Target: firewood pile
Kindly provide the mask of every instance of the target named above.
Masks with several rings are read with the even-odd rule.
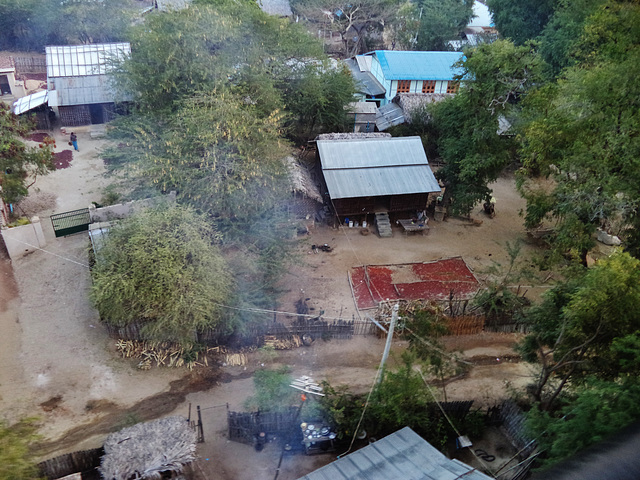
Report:
[[[279,339],[273,335],[268,335],[264,337],[264,345],[272,347],[276,350],[284,350],[296,348],[303,346],[303,342],[299,335],[293,335],[288,339]]]
[[[171,342],[159,342],[124,340],[121,339],[117,341],[116,346],[123,358],[128,358],[139,359],[138,368],[144,370],[148,370],[155,364],[156,367],[161,367],[178,368],[185,367],[191,370],[195,367],[205,367],[209,365],[209,357],[215,354],[222,353],[220,347],[206,348],[202,351],[188,350],[178,344]]]

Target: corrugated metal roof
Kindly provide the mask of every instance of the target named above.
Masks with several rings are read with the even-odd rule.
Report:
[[[118,95],[114,87],[111,82],[113,80],[107,75],[93,75],[91,76],[53,78],[51,82],[55,88],[52,94],[57,95],[57,106],[64,106],[103,103],[110,103],[116,101],[122,101],[131,100],[131,95]]]
[[[434,192],[441,190],[429,166],[420,137],[398,137],[398,138],[334,140],[318,140],[317,145],[327,188],[332,199]]]
[[[357,451],[339,459],[297,480],[454,480],[464,478],[464,480],[491,480],[488,476],[457,460],[450,460],[434,447],[415,433],[412,429],[406,427]]]
[[[405,122],[405,117],[403,109],[398,104],[391,102],[377,109],[376,116],[376,125],[379,131],[383,131],[393,126],[401,124]]]
[[[369,72],[371,71],[372,63],[372,59],[370,56],[364,55],[356,55],[355,59],[361,72]]]
[[[386,89],[380,83],[369,71],[361,71],[357,61],[353,59],[346,59],[344,63],[348,66],[356,84],[356,89],[361,93],[371,96],[385,95]]]
[[[110,68],[109,61],[113,58],[123,59],[131,55],[130,43],[110,43],[108,44],[97,44],[70,46],[46,46],[46,52],[47,74],[48,78],[83,76],[102,75],[108,72]]]
[[[13,111],[15,115],[19,115],[32,109],[42,105],[48,101],[48,92],[45,90],[32,94],[19,99],[13,103]]]
[[[459,75],[463,73],[462,68],[454,68],[453,64],[462,59],[463,55],[461,52],[404,51],[393,51],[379,50],[374,52],[380,63],[384,76],[388,80],[452,80],[455,75]]]

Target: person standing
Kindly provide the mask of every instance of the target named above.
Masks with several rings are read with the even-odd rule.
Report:
[[[76,151],[79,151],[78,146],[77,139],[77,135],[73,132],[71,132],[70,136],[70,140],[73,146]]]

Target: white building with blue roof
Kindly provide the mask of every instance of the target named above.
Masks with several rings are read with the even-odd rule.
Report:
[[[381,105],[389,103],[397,94],[406,93],[445,94],[453,94],[457,92],[460,83],[454,78],[463,72],[461,68],[454,65],[463,58],[463,53],[459,52],[421,51],[400,51],[378,50],[361,56],[370,58],[370,72],[385,89],[385,95]],[[358,64],[368,66],[369,62],[363,62],[359,61]]]

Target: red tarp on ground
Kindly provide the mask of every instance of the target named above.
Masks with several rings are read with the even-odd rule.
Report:
[[[351,269],[349,278],[351,283],[354,296],[359,309],[375,308],[380,301],[401,299],[410,300],[449,300],[451,293],[457,299],[467,299],[475,295],[479,288],[479,283],[469,268],[461,257],[430,262],[395,265],[384,265],[355,267]]]

